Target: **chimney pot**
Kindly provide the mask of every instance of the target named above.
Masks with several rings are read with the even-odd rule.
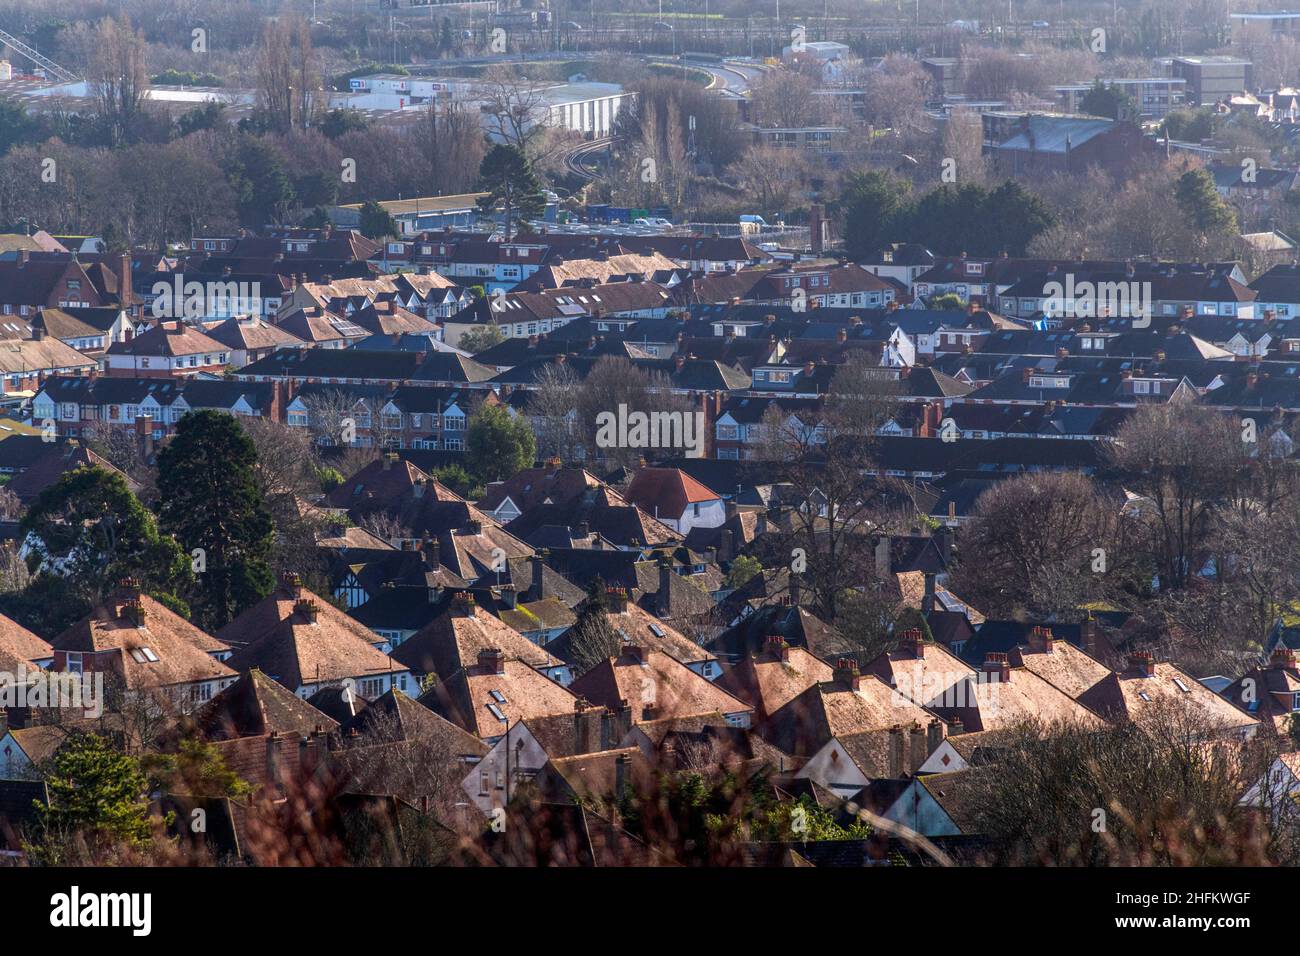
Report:
[[[478,663],[480,667],[489,670],[492,674],[501,675],[505,674],[505,660],[503,651],[498,648],[483,648],[478,655]]]

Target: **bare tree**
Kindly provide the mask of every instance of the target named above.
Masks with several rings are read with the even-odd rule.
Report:
[[[424,159],[428,165],[427,181],[425,192],[430,195],[466,193],[475,183],[480,165],[486,151],[486,144],[479,117],[454,101],[436,99],[429,104],[419,131]]]
[[[349,434],[355,434],[357,430],[358,403],[354,396],[336,388],[305,396],[302,400],[308,414],[308,427],[318,445],[333,446],[350,444],[346,439]]]
[[[312,45],[309,26],[302,18],[285,17],[267,21],[263,33],[262,44],[257,56],[258,106],[275,128],[282,132],[295,128],[306,129],[311,127],[328,99],[322,91],[323,84],[319,59]]]
[[[386,541],[396,547],[400,547],[402,541],[412,539],[413,531],[398,517],[386,511],[378,510],[367,514],[360,520],[360,528]]]
[[[1127,587],[1137,575],[1140,556],[1127,540],[1132,524],[1121,517],[1121,502],[1080,473],[1069,472],[1030,473],[1001,482],[980,495],[970,523],[962,528],[960,554],[969,556],[955,572],[954,589],[989,616],[1071,619],[1082,614],[1085,603],[1103,600]]]
[[[549,106],[544,93],[545,85],[530,79],[517,69],[507,65],[497,65],[485,71],[482,79],[483,113],[492,119],[491,127],[507,145],[513,146],[532,161],[536,160],[534,147],[541,136]]]
[[[762,126],[784,128],[818,125],[823,120],[821,103],[812,95],[817,84],[813,79],[803,74],[780,70],[772,70],[752,87],[751,108],[756,122]]]
[[[1241,427],[1223,414],[1186,401],[1141,405],[1106,449],[1109,461],[1126,488],[1142,496],[1135,511],[1162,589],[1179,589],[1199,575],[1210,555],[1209,538],[1216,512],[1236,495],[1245,476],[1248,447],[1243,443]]]
[[[1217,731],[1188,707],[1154,705],[1144,722],[1097,729],[1027,723],[1008,730],[991,750],[996,762],[966,772],[960,784],[965,804],[989,843],[990,862],[1001,864],[1069,866],[1256,865],[1266,862],[1267,834],[1256,817],[1240,814],[1236,805],[1245,784],[1256,779],[1268,762],[1261,749],[1236,740],[1217,739]]]
[[[597,361],[577,389],[575,407],[585,446],[591,457],[622,465],[633,465],[643,456],[654,453],[646,446],[621,443],[611,446],[600,447],[597,441],[601,414],[606,413],[617,416],[621,406],[628,412],[652,412],[688,414],[694,410],[688,397],[674,392],[669,379],[660,373],[649,373],[620,357],[606,356]],[[669,448],[655,449],[658,454],[673,454]]]
[[[121,143],[135,118],[140,114],[149,84],[144,52],[145,42],[142,34],[133,29],[127,17],[123,15],[116,19],[103,18],[96,29],[93,50],[89,60],[87,76],[89,90],[97,102],[100,115],[107,119],[113,143]]]
[[[796,196],[802,199],[812,173],[811,164],[801,151],[794,151],[772,146],[756,146],[749,150],[728,168],[728,172],[749,195],[754,197],[759,211],[770,213],[787,210]]]
[[[761,559],[764,567],[787,566],[807,588],[814,610],[827,621],[835,621],[845,594],[853,589],[882,595],[887,584],[876,575],[874,554],[866,539],[875,530],[875,513],[890,496],[890,483],[865,474],[872,469],[877,433],[895,408],[901,385],[888,369],[878,366],[868,352],[857,351],[836,371],[821,415],[807,421],[772,408],[763,419],[758,457],[774,464],[776,472],[790,483],[792,506],[782,525],[763,536],[764,550]]]
[[[575,461],[586,456],[585,435],[577,420],[577,400],[578,378],[567,365],[548,364],[538,375],[535,388],[528,393],[527,413],[532,422],[537,441],[537,452],[540,459],[557,457],[566,462]]]

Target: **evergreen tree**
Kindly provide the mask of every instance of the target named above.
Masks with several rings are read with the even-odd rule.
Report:
[[[362,234],[372,239],[379,239],[400,234],[399,227],[389,212],[376,201],[370,200],[364,203],[360,210],[360,217],[359,228]]]
[[[1118,119],[1127,106],[1132,106],[1132,99],[1114,85],[1106,85],[1099,78],[1079,102],[1080,111],[1085,114],[1113,119]]]
[[[487,212],[495,208],[498,203],[503,204],[505,239],[512,237],[512,224],[515,218],[527,219],[540,217],[545,212],[545,198],[540,184],[525,155],[515,146],[495,145],[481,161],[479,173],[479,189],[488,193],[478,201],[480,208]]]
[[[845,223],[844,243],[851,257],[866,257],[898,238],[897,230],[907,212],[909,184],[881,171],[868,171],[850,176],[841,200]]]
[[[66,473],[36,499],[20,525],[39,573],[38,582],[46,577],[59,578],[67,587],[71,601],[95,604],[116,588],[124,577],[138,578],[147,591],[171,592],[188,580],[188,566],[175,539],[160,533],[153,515],[138,501],[121,473],[84,465]]]
[[[483,404],[471,418],[466,438],[467,466],[471,474],[485,483],[509,478],[519,471],[532,465],[536,456],[536,439],[530,426],[524,418],[512,414],[505,406]]]
[[[75,732],[61,745],[54,755],[45,778],[49,793],[49,805],[37,804],[37,814],[42,827],[41,840],[33,849],[36,859],[51,865],[70,862],[66,857],[69,844],[79,838],[92,851],[108,847],[142,848],[149,840],[147,780],[136,759],[113,749],[105,738],[94,734]]]
[[[160,511],[163,524],[194,557],[197,576],[195,608],[197,618],[210,629],[218,629],[269,592],[274,584],[268,561],[273,541],[273,523],[255,477],[256,448],[235,417],[209,409],[186,414],[178,425],[176,435],[158,454]]]
[[[1212,176],[1204,169],[1197,168],[1189,171],[1180,176],[1175,187],[1175,196],[1178,206],[1194,229],[1206,236],[1221,234],[1235,230],[1237,226],[1236,212],[1217,192]]]
[[[269,141],[253,136],[245,136],[237,153],[233,167],[226,172],[239,201],[241,222],[254,228],[262,228],[268,223],[279,223],[296,198],[291,181],[279,152]]]

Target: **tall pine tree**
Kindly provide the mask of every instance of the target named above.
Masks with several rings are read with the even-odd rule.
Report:
[[[503,205],[505,239],[510,240],[512,233],[512,223],[515,218],[525,219],[541,217],[545,210],[545,199],[540,183],[527,158],[517,147],[496,144],[486,155],[480,165],[479,188],[488,193],[478,201],[484,212],[493,209],[499,203]]]
[[[210,410],[191,412],[180,420],[175,437],[158,455],[160,514],[163,526],[193,555],[196,575],[194,617],[212,630],[219,628],[271,591],[274,581],[268,561],[273,541],[273,523],[255,479],[256,447],[233,416]]]

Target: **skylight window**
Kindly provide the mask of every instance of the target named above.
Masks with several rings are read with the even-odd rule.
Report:
[[[487,706],[491,714],[499,721],[505,721],[505,715],[495,703],[489,703]]]
[[[489,691],[491,697],[499,704],[503,704],[507,703],[507,700],[503,694],[498,690],[493,689]]]
[[[1186,693],[1190,693],[1189,687],[1179,678],[1174,678],[1174,683],[1182,692]]]

